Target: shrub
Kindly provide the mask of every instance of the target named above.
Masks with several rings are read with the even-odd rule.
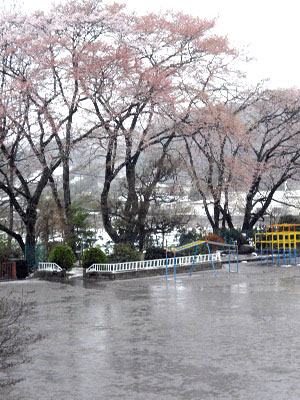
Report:
[[[146,250],[144,259],[147,260],[162,259],[166,257],[166,250],[162,248],[158,247],[151,247],[147,249]]]
[[[66,269],[67,270],[71,269],[76,259],[75,255],[70,247],[66,245],[60,244],[59,244],[54,247],[53,248],[50,252],[48,260],[49,262],[53,262],[57,264],[62,268]]]
[[[213,242],[224,243],[224,239],[218,235],[216,234],[209,234],[205,236],[204,240],[212,241]],[[212,252],[214,252],[218,250],[223,250],[224,248],[225,247],[216,245],[212,244],[209,244],[210,250]]]
[[[280,216],[278,224],[300,224],[300,217],[297,215],[293,215],[288,214]]]
[[[11,246],[8,245],[8,242],[4,241],[5,240],[0,239],[0,263],[9,261],[12,258],[21,258],[22,256],[22,252],[18,247],[17,248],[13,242]]]
[[[200,228],[199,227],[197,231],[195,228],[190,229],[192,230],[183,229],[180,233],[179,237],[179,241],[178,246],[180,246],[194,242],[202,239],[203,237],[202,229]]]
[[[83,251],[82,264],[83,268],[89,268],[92,264],[96,263],[100,264],[107,263],[107,257],[105,253],[98,247],[91,247]]]
[[[109,262],[116,263],[134,261],[140,261],[141,259],[141,254],[130,246],[130,244],[124,243],[114,244],[114,250],[113,254],[109,256]]]
[[[231,243],[229,244],[237,243],[238,246],[249,243],[248,242],[248,240],[246,236],[241,231],[234,229],[225,229],[221,231],[221,233],[226,243]],[[254,233],[250,231],[248,233],[247,231],[247,236],[252,237],[254,236]]]
[[[178,245],[175,247],[179,247],[198,241],[203,240],[203,234],[202,229],[203,228],[199,227],[197,229],[193,228],[190,230],[186,229],[182,229],[179,236],[177,235],[176,235],[178,239]],[[206,244],[204,247],[202,244],[197,246],[197,250],[194,246],[185,250],[178,252],[178,256],[181,257],[190,255],[194,255],[195,251],[197,251],[197,254],[205,254],[207,253],[207,249]]]

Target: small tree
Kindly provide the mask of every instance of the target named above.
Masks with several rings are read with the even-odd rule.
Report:
[[[129,244],[125,243],[118,243],[120,244],[115,244],[113,254],[109,256],[109,261],[115,263],[125,262],[134,261],[140,261],[141,259],[141,254],[130,246]]]
[[[166,251],[164,248],[158,247],[149,247],[151,248],[147,248],[146,251],[144,259],[146,260],[161,259],[165,258],[166,256]]]
[[[62,268],[66,269],[67,270],[71,269],[76,259],[75,255],[70,247],[66,245],[61,244],[57,244],[50,252],[49,257],[49,262],[53,262],[57,264]]]
[[[82,264],[83,268],[89,268],[92,264],[96,263],[100,264],[107,263],[107,257],[105,253],[98,247],[92,247],[90,248],[85,250],[83,254],[82,260]]]
[[[222,229],[220,233],[226,243],[231,243],[229,244],[235,243],[239,246],[243,245],[248,243],[248,239],[247,236],[249,237],[253,237],[253,232],[251,231],[247,232],[247,235],[239,230],[235,229]]]
[[[71,220],[74,231],[75,237],[72,238],[69,244],[73,249],[80,250],[81,246],[88,245],[92,245],[96,241],[94,232],[91,228],[91,226],[88,220],[89,215],[90,217],[90,212],[84,209],[79,202],[74,202],[70,208],[71,216]]]
[[[178,238],[178,247],[188,244],[189,244],[196,241],[203,240],[203,231],[201,227],[197,227],[199,228],[186,229],[186,228],[182,229],[176,237]],[[178,253],[179,256],[183,256],[195,254],[195,250],[197,254],[206,254],[207,252],[207,247],[204,243],[196,247],[189,248]]]
[[[192,230],[186,229],[185,228],[181,230],[180,233],[178,240],[178,246],[180,246],[203,239],[203,232],[201,228],[197,230],[194,228],[190,229]]]

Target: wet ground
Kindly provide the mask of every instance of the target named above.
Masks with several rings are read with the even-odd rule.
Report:
[[[16,296],[23,294],[34,307],[28,321],[36,332],[42,333],[46,337],[30,350],[32,362],[14,369],[13,376],[26,378],[11,390],[3,393],[1,399],[44,400],[96,400],[131,399],[135,400],[212,399],[300,399],[300,268],[276,268],[242,264],[239,274],[228,274],[225,269],[217,272],[217,277],[210,271],[194,274],[191,278],[187,275],[177,275],[176,285],[171,275],[167,283],[164,277],[138,279],[123,281],[84,283],[76,278],[67,284],[34,280],[12,283],[0,283],[0,295],[12,290]]]

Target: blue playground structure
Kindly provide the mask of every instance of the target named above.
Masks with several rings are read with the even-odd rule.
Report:
[[[231,249],[236,249],[236,270],[235,272],[239,273],[238,245],[234,244],[230,244],[219,242],[212,241],[208,240],[200,240],[184,245],[174,249],[166,250],[166,279],[168,279],[168,253],[173,253],[174,261],[174,280],[176,280],[176,255],[180,252],[195,247],[194,256],[191,267],[190,272],[191,277],[199,245],[206,244],[210,258],[214,274],[216,277],[216,270],[214,262],[211,254],[210,244],[216,245],[222,247],[228,247],[228,272],[234,272],[231,269]]]
[[[283,249],[285,248],[271,249],[266,248],[266,249],[260,248],[260,263],[262,267],[263,263],[269,265],[269,263],[273,266],[288,266],[286,265],[292,266],[292,265],[296,266],[298,265],[297,258],[297,250],[296,248],[290,249],[292,248]]]

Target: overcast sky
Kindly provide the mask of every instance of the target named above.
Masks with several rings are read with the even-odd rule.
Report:
[[[300,46],[299,42],[300,36],[300,24],[299,20],[300,0],[253,0],[249,1],[237,0],[137,0],[125,0],[119,2],[127,4],[129,9],[135,10],[141,13],[148,11],[155,11],[173,9],[204,18],[217,18],[218,33],[228,36],[231,43],[238,48],[246,48],[248,55],[256,59],[247,68],[247,72],[250,82],[254,83],[265,78],[269,78],[271,87],[300,87]],[[46,0],[21,0],[26,8],[44,8],[53,2]],[[9,4],[11,0],[3,0]]]

